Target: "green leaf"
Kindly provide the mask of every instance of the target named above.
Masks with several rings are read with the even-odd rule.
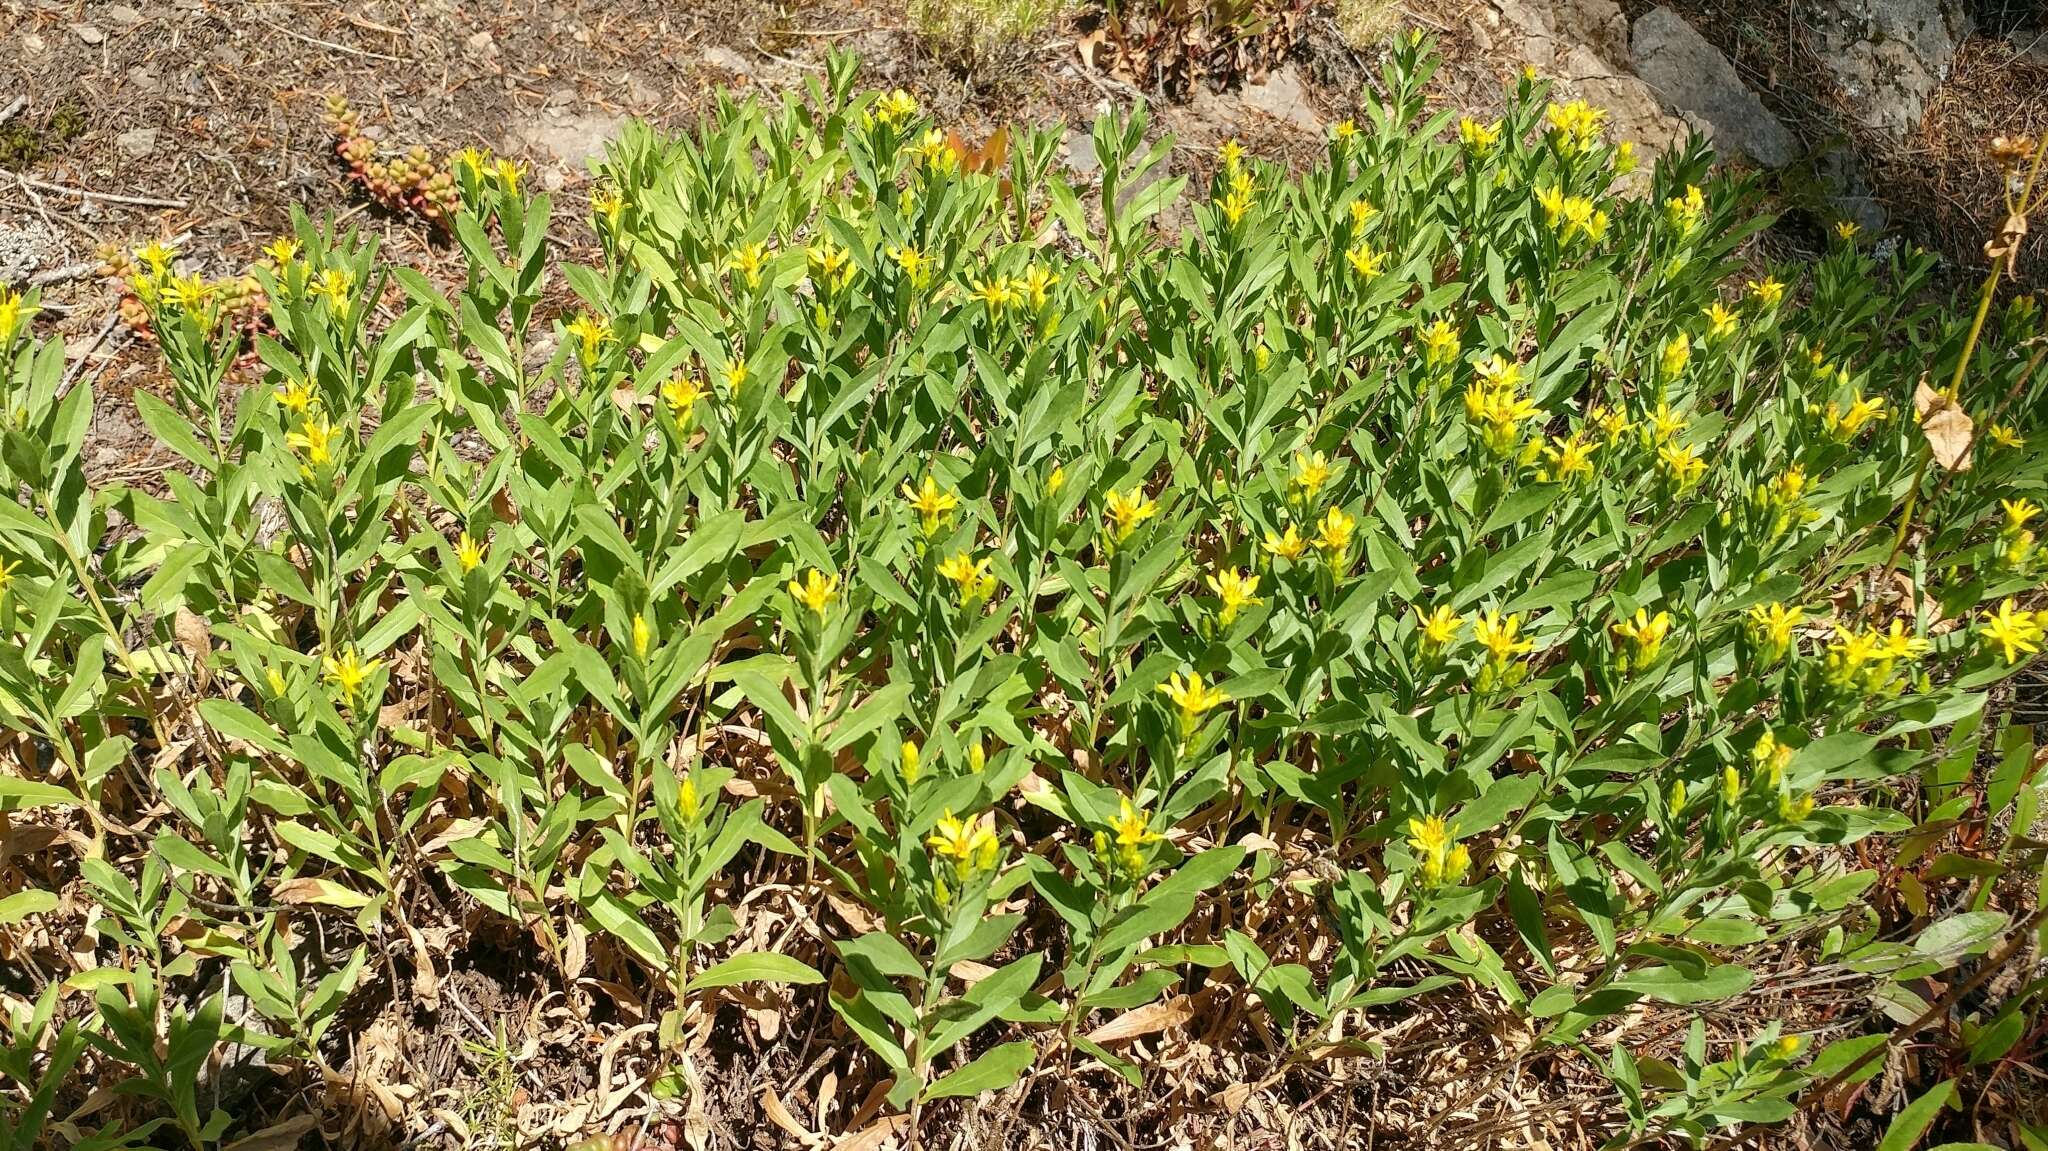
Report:
[[[28,889],[0,898],[0,927],[11,926],[33,915],[47,913],[59,906],[59,899],[54,893],[39,889]]]
[[[282,756],[290,756],[288,747],[274,730],[264,721],[243,705],[226,699],[213,698],[200,701],[198,711],[209,727],[222,734]]]
[[[1876,1151],[1908,1151],[1917,1146],[1937,1116],[1941,1108],[1955,1098],[1957,1087],[1955,1080],[1945,1080],[1940,1084],[1912,1101],[1894,1117]]]
[[[685,993],[743,983],[814,984],[822,982],[824,977],[810,966],[792,957],[772,952],[750,952],[733,956],[706,969],[688,981]]]
[[[929,1085],[922,1094],[925,1100],[952,1097],[967,1097],[1001,1089],[1013,1084],[1035,1060],[1036,1047],[1030,1041],[1014,1041],[991,1049],[967,1064],[941,1077]]]
[[[1614,988],[1639,993],[1647,997],[1674,1004],[1691,1004],[1728,998],[1745,992],[1754,982],[1754,975],[1747,968],[1731,963],[1708,968],[1703,974],[1693,974],[1676,967],[1658,965],[1632,971],[1613,981]]]
[[[0,812],[9,812],[49,806],[74,806],[80,803],[76,795],[58,786],[9,776],[0,776]]]

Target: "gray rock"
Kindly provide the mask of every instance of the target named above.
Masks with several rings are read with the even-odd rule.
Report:
[[[1468,27],[1486,32],[1500,53],[1559,83],[1558,99],[1580,98],[1609,112],[1609,139],[1630,142],[1640,151],[1640,165],[1619,182],[1623,190],[1634,194],[1649,187],[1653,154],[1681,144],[1690,130],[1684,120],[1667,112],[1655,92],[1629,70],[1626,20],[1614,0],[1491,0],[1476,11]]]
[[[125,28],[133,28],[142,22],[143,16],[136,8],[123,4],[113,4],[102,10],[102,14],[112,23]]]
[[[1101,165],[1095,149],[1092,133],[1080,128],[1068,128],[1065,139],[1067,166],[1072,173],[1081,176],[1091,175],[1099,170]]]
[[[1322,118],[1309,102],[1306,89],[1295,66],[1288,64],[1272,72],[1259,82],[1245,85],[1241,93],[1244,104],[1274,118],[1310,131],[1321,132],[1323,125]]]
[[[519,129],[519,137],[537,152],[551,155],[563,169],[581,169],[589,160],[603,156],[606,143],[617,135],[624,122],[622,118],[599,111],[577,113],[558,108]]]
[[[1746,85],[1727,58],[1670,8],[1659,6],[1636,21],[1631,37],[1631,53],[1635,71],[1666,103],[1712,137],[1721,152],[1737,154],[1765,167],[1780,168],[1798,159],[1801,150],[1795,137]]]
[[[87,23],[72,24],[72,31],[78,36],[80,40],[89,45],[97,45],[102,43],[106,38],[104,31],[94,25]]]
[[[117,135],[115,142],[120,151],[131,158],[143,158],[155,152],[158,136],[158,128],[135,128]]]
[[[1860,126],[1901,138],[1917,127],[1934,90],[1949,74],[1957,45],[1968,32],[1971,24],[1960,0],[1797,0],[1795,12],[1799,23],[1817,42],[1812,45],[1844,96]]]

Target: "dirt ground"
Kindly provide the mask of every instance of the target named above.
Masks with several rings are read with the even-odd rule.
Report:
[[[100,392],[88,468],[100,484],[143,482],[166,462],[134,415],[132,392],[162,383],[151,348],[116,323],[117,290],[97,277],[98,247],[174,239],[190,269],[216,276],[245,266],[288,225],[293,207],[346,220],[380,237],[389,257],[445,277],[454,256],[420,221],[373,208],[345,178],[319,114],[328,93],[344,95],[383,141],[444,152],[472,145],[523,158],[561,201],[571,259],[589,238],[575,233],[587,187],[583,163],[628,116],[684,128],[705,111],[717,90],[777,92],[802,83],[830,47],[858,52],[868,85],[908,88],[966,139],[1013,120],[1085,127],[1105,100],[1131,100],[1139,87],[1084,64],[1086,5],[1029,43],[965,73],[920,40],[899,0],[843,0],[775,6],[728,0],[688,6],[637,0],[531,0],[475,5],[443,0],[127,0],[0,0],[0,111],[25,96],[0,125],[0,240],[24,257]],[[385,1082],[413,1082],[419,1093],[396,1102],[424,1119],[406,1126],[421,1148],[455,1143],[485,1102],[571,1101],[543,1120],[565,1130],[626,1102],[612,1092],[640,1076],[629,1041],[644,1024],[609,1029],[605,1041],[542,994],[510,940],[437,940],[447,954],[437,1014],[373,1005],[352,1065]],[[1980,144],[1993,131],[2048,127],[1999,110],[2029,106],[2048,119],[2048,70],[2002,37],[1969,44],[1920,141],[1885,171],[1919,174],[1888,193],[1897,227],[1965,261],[1983,217],[1989,167]],[[1354,113],[1370,89],[1373,60],[1338,37],[1333,11],[1310,6],[1287,31],[1288,76],[1157,103],[1154,129],[1177,137],[1176,165],[1200,171],[1220,141],[1234,135],[1262,156],[1301,156],[1319,147],[1324,125]],[[1448,1051],[1514,1044],[1510,1020],[1419,1020],[1381,1063],[1339,1072],[1320,1093],[1290,1101],[1297,1111],[1244,1116],[1245,1147],[1303,1145],[1301,1125],[1342,1131],[1354,1106],[1380,1114],[1380,1084],[1398,1084],[1420,1116],[1443,1103],[1412,1092],[1414,1082],[1458,1082]],[[766,1052],[718,1051],[700,1071],[719,1097],[698,1121],[722,1129],[722,1145],[773,1147],[791,1142],[789,1126],[763,1124],[765,1093],[801,1128],[824,1114],[833,1088],[814,1041],[821,1020],[794,1015],[771,1024],[799,1039]],[[1459,34],[1483,0],[1411,3],[1403,17],[1442,36],[1447,63],[1435,82],[1439,100],[1482,113],[1515,66],[1480,54]],[[1540,1085],[1510,1093],[1551,1109],[1521,1120],[1571,1146],[1579,1120],[1560,1074],[1541,1064],[1522,1071]],[[1129,1133],[1139,1145],[1164,1147],[1157,1124],[1213,1109],[1214,1099],[1176,1098],[1162,1085],[1159,1097],[1130,1099],[1131,1114],[1087,1118],[1148,1125]],[[1005,1116],[960,1123],[949,1146],[1002,1144]],[[1760,47],[1732,54],[1747,72],[1767,78],[1797,61]],[[1818,244],[1818,230],[1793,219],[1772,243]],[[746,1009],[755,1035],[784,1006],[766,999]],[[1698,0],[1694,15],[1707,20],[1717,0]],[[1786,1012],[1826,1010],[1810,996]],[[1223,1058],[1199,1043],[1190,1059]],[[788,907],[790,921],[817,911]]]

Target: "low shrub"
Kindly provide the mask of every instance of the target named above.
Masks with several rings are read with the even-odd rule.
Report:
[[[1370,119],[1336,126],[1323,162],[1296,177],[1227,145],[1206,188],[1172,171],[1140,108],[1095,123],[1100,186],[1077,189],[1052,168],[1061,132],[1016,130],[1002,165],[968,163],[904,93],[857,94],[850,60],[777,106],[726,101],[688,138],[632,125],[602,162],[590,212],[602,263],[557,262],[552,203],[482,156],[455,159],[449,224],[465,273],[450,289],[310,220],[253,269],[269,324],[223,322],[231,291],[142,259],[132,275],[174,386],[135,401],[170,466],[152,488],[93,488],[80,465],[95,400],[20,298],[0,310],[0,376],[7,380],[0,704],[13,754],[0,809],[62,829],[0,916],[23,967],[0,1113],[22,1147],[93,1069],[127,1101],[77,1122],[203,1148],[238,1128],[202,1080],[230,1043],[345,1081],[342,1008],[443,962],[423,933],[490,923],[530,943],[551,989],[581,1014],[614,997],[659,1024],[659,1089],[698,1090],[683,1051],[749,985],[830,1002],[846,1081],[875,1085],[913,1144],[929,1106],[1026,1082],[1029,1100],[1100,1067],[1137,1084],[1153,1066],[1127,1039],[1226,1017],[1249,1053],[1231,1103],[1336,1057],[1382,1055],[1381,1028],[1432,1011],[1513,1020],[1515,1055],[1438,1088],[1468,1108],[1523,1057],[1551,1052],[1607,1080],[1583,1105],[1616,1144],[1785,1121],[1812,1087],[1868,1080],[1890,1038],[1870,1000],[1905,1019],[1944,999],[1923,981],[2032,939],[2038,793],[2030,735],[1986,705],[2040,648],[2041,317],[2026,300],[1968,315],[1920,303],[1933,261],[1845,234],[1810,268],[1745,263],[1754,196],[1698,147],[1660,158],[1640,199],[1613,190],[1640,158],[1604,140],[1601,113],[1522,79],[1496,124],[1425,114],[1428,46],[1400,43]],[[2032,989],[1955,1008],[1968,1043],[1904,1119],[1915,1138],[1970,1072],[2025,1057]],[[1796,989],[1816,970],[1863,995],[1854,1011],[1800,1014]],[[756,931],[757,895],[803,909],[803,931]]]

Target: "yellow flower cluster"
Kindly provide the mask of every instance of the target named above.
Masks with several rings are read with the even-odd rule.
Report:
[[[1228,702],[1230,697],[1219,689],[1205,683],[1199,672],[1190,672],[1184,677],[1177,672],[1171,675],[1167,682],[1159,685],[1158,689],[1177,709],[1183,742],[1197,734],[1206,713]]]
[[[1493,454],[1503,458],[1512,456],[1520,441],[1520,423],[1542,415],[1542,410],[1520,393],[1520,365],[1503,360],[1497,353],[1475,366],[1475,377],[1463,395],[1468,419],[1480,432],[1482,441]]]
[[[1551,103],[1545,108],[1549,139],[1560,154],[1569,158],[1585,153],[1599,143],[1601,131],[1607,115],[1604,110],[1592,107],[1582,100],[1574,100],[1562,105]]]
[[[1219,599],[1217,622],[1222,627],[1230,627],[1244,608],[1257,605],[1261,601],[1256,593],[1261,580],[1258,575],[1245,573],[1232,566],[1207,577],[1205,583]]]
[[[1670,629],[1671,617],[1667,611],[1659,611],[1652,617],[1643,609],[1638,609],[1632,618],[1610,625],[1617,639],[1619,662],[1624,670],[1639,670],[1647,667],[1656,661]]]
[[[2019,662],[2023,656],[2038,654],[2048,626],[2048,612],[2031,612],[2016,609],[2015,600],[2008,596],[1996,612],[1986,616],[1979,625],[1979,635],[1987,648],[1998,650],[2004,662],[2011,664]]]
[[[1468,117],[1460,119],[1459,134],[1461,146],[1476,158],[1483,159],[1490,155],[1501,139],[1503,128],[1501,120],[1496,120],[1489,124],[1483,124]]]
[[[2035,554],[2036,534],[2027,524],[2042,512],[2041,506],[2024,497],[2012,500],[2000,500],[2004,518],[1998,537],[2001,558],[2008,567],[2018,569],[2025,567]]]
[[[1603,238],[1609,222],[1608,212],[1598,207],[1592,199],[1579,195],[1566,196],[1558,186],[1550,186],[1537,190],[1536,200],[1544,210],[1546,224],[1558,233],[1560,238],[1568,242],[1581,235],[1589,242],[1596,243]]]
[[[1927,641],[1907,632],[1904,620],[1895,619],[1887,632],[1874,628],[1862,629],[1835,623],[1836,638],[1826,647],[1823,674],[1830,685],[1840,690],[1870,695],[1882,694],[1896,688],[1895,677],[1900,663],[1916,659],[1931,649]]]
[[[1666,220],[1681,238],[1690,236],[1704,222],[1706,207],[1704,195],[1699,187],[1689,184],[1683,194],[1666,200],[1665,207]]]
[[[1805,620],[1803,609],[1776,601],[1751,607],[1746,622],[1750,643],[1765,666],[1772,664],[1790,652],[1794,641],[1794,629]]]
[[[1423,888],[1431,888],[1458,884],[1470,868],[1469,850],[1462,844],[1453,842],[1454,831],[1441,816],[1432,816],[1421,819],[1411,818],[1408,822],[1409,844],[1421,866]]]
[[[1000,845],[995,835],[993,815],[989,813],[971,821],[958,818],[949,809],[944,811],[926,842],[936,860],[951,863],[956,881],[965,882],[977,874],[994,871],[999,860]]]
[[[1163,838],[1150,828],[1150,814],[1136,807],[1128,797],[1120,797],[1119,814],[1111,820],[1108,832],[1096,832],[1094,838],[1096,854],[1107,870],[1112,866],[1123,874],[1126,879],[1134,881],[1142,876],[1145,863],[1143,848]]]
[[[958,601],[963,607],[990,598],[996,586],[996,578],[990,574],[991,558],[983,557],[977,560],[964,550],[941,562],[937,573],[955,584]]]

